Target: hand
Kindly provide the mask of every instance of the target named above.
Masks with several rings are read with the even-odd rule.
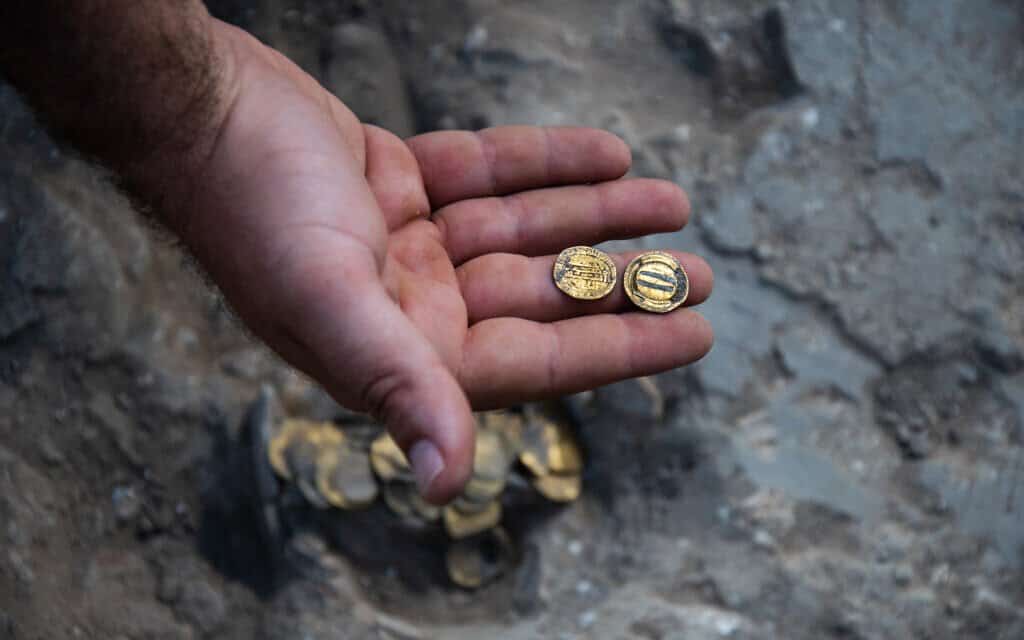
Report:
[[[478,132],[437,132],[403,141],[380,128],[364,125],[335,98],[285,58],[239,30],[218,23],[233,101],[195,195],[197,205],[179,231],[247,325],[287,360],[316,379],[343,405],[378,415],[410,458],[424,495],[440,503],[458,494],[471,472],[474,428],[471,407],[482,409],[591,388],[625,378],[659,372],[694,361],[709,351],[713,335],[707,323],[689,309],[661,316],[632,311],[621,287],[602,301],[583,303],[567,298],[552,283],[553,254],[568,246],[680,229],[689,217],[685,194],[669,182],[620,179],[631,162],[627,146],[609,133],[582,129],[499,128]],[[704,300],[711,290],[712,272],[699,257],[677,253],[691,277],[690,304]],[[632,255],[614,256],[621,271]]]

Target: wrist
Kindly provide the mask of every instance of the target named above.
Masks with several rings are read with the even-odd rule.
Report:
[[[238,93],[237,63],[230,26],[204,13],[201,24],[196,24],[194,34],[201,53],[187,62],[196,66],[190,72],[196,80],[188,85],[190,95],[176,103],[180,106],[156,124],[148,149],[143,149],[140,155],[111,159],[108,163],[118,176],[123,187],[139,206],[188,244],[198,211],[202,208],[207,183],[211,178],[211,159],[226,127]]]

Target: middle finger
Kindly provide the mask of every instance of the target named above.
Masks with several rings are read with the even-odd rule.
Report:
[[[670,182],[651,179],[628,179],[583,186],[569,186],[521,192],[511,196],[471,199],[449,205],[435,212],[432,219],[439,227],[452,262],[457,265],[476,257],[495,252],[504,252],[535,256],[557,251],[569,244],[596,244],[607,240],[632,238],[653,233],[677,231],[686,224],[689,213],[689,203],[682,189]]]

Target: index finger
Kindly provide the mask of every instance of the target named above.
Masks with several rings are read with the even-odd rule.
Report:
[[[705,319],[692,310],[682,309],[663,315],[645,313],[603,314],[574,318],[551,323],[542,323],[516,318],[498,318],[482,321],[470,329],[459,379],[477,410],[507,406],[521,402],[586,390],[628,378],[654,374],[693,362],[709,352],[713,339],[712,329]]]
[[[602,130],[573,127],[552,127],[507,126],[475,131],[443,131],[424,134],[408,139],[407,143],[418,161],[428,196],[434,209],[459,200],[502,195],[519,191],[567,184],[599,182],[619,178],[627,172],[631,164],[631,154],[627,145],[617,136]]]

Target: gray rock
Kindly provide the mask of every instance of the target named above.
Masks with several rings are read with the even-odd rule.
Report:
[[[9,640],[17,640],[18,637],[15,623],[11,616],[4,611],[0,609],[0,636]]]
[[[60,504],[49,474],[40,473],[13,452],[0,445],[0,513],[3,517],[0,526],[0,539],[6,543],[8,549],[26,548],[54,533],[54,529],[58,521],[57,511]]]
[[[110,395],[105,393],[97,393],[90,400],[86,408],[86,412],[103,433],[114,441],[122,455],[134,465],[140,468],[143,464],[143,459],[136,444],[136,429],[132,418],[119,409]]]
[[[701,312],[715,328],[717,338],[712,352],[703,360],[693,366],[703,390],[728,396],[741,396],[746,386],[757,379],[757,364],[772,355],[772,338],[776,325],[802,312],[778,292],[760,285],[751,265],[743,263],[725,263],[719,260],[711,263],[716,269],[716,291],[710,300],[701,307]]]
[[[160,601],[170,605],[178,617],[193,626],[203,635],[213,634],[226,623],[228,612],[228,607],[223,590],[210,570],[194,558],[185,556],[167,559],[161,563],[160,577],[156,593]]]
[[[142,500],[135,488],[130,486],[117,487],[113,490],[111,499],[115,518],[121,523],[130,523],[135,521],[141,513],[142,507]]]
[[[29,590],[35,581],[36,577],[36,573],[33,568],[30,559],[23,553],[15,549],[8,549],[2,559],[6,568],[14,577],[19,587],[23,590]]]
[[[152,573],[142,558],[130,551],[102,552],[89,563],[82,581],[82,610],[91,627],[102,637],[115,637],[122,634],[134,640],[150,639],[161,640],[190,640],[195,637],[189,628],[175,620],[169,609],[154,600],[155,582]]]
[[[596,411],[610,411],[615,415],[630,419],[656,423],[664,417],[665,407],[665,398],[658,385],[657,379],[653,377],[645,377],[625,381],[600,388],[595,393]]]
[[[1024,136],[1021,101],[1024,92],[1024,60],[1019,49],[1009,46],[1018,33],[1024,18],[1014,6],[1004,3],[987,3],[982,11],[976,3],[964,0],[947,0],[937,3],[926,0],[910,0],[891,10],[875,5],[866,7],[865,17],[871,30],[870,55],[864,74],[871,115],[878,128],[878,154],[883,161],[917,159],[936,169],[946,180],[962,180],[973,191],[1020,179],[1011,148],[1019,148]]]
[[[717,251],[727,253],[744,253],[752,250],[757,242],[756,212],[753,200],[749,194],[739,190],[730,190],[721,196],[714,209],[703,214],[697,219],[708,243]]]
[[[843,342],[835,331],[830,330],[819,321],[792,321],[783,328],[776,342],[784,367],[800,384],[810,388],[834,388],[853,400],[861,397],[868,382],[882,372],[880,365]]]
[[[37,322],[42,317],[42,313],[32,296],[13,283],[4,281],[0,283],[0,325],[0,341],[7,339],[23,329]]]
[[[221,368],[227,374],[242,380],[251,381],[257,381],[267,378],[271,368],[272,358],[265,349],[257,347],[241,349],[227,354],[221,358]]]
[[[176,613],[183,619],[193,625],[203,634],[207,635],[214,633],[223,626],[227,618],[228,608],[221,591],[213,586],[206,580],[200,579],[185,585],[181,595],[175,606]]]
[[[984,363],[1002,373],[1012,375],[1024,368],[1024,347],[1004,332],[997,329],[982,332],[976,339],[975,346],[979,355]]]

